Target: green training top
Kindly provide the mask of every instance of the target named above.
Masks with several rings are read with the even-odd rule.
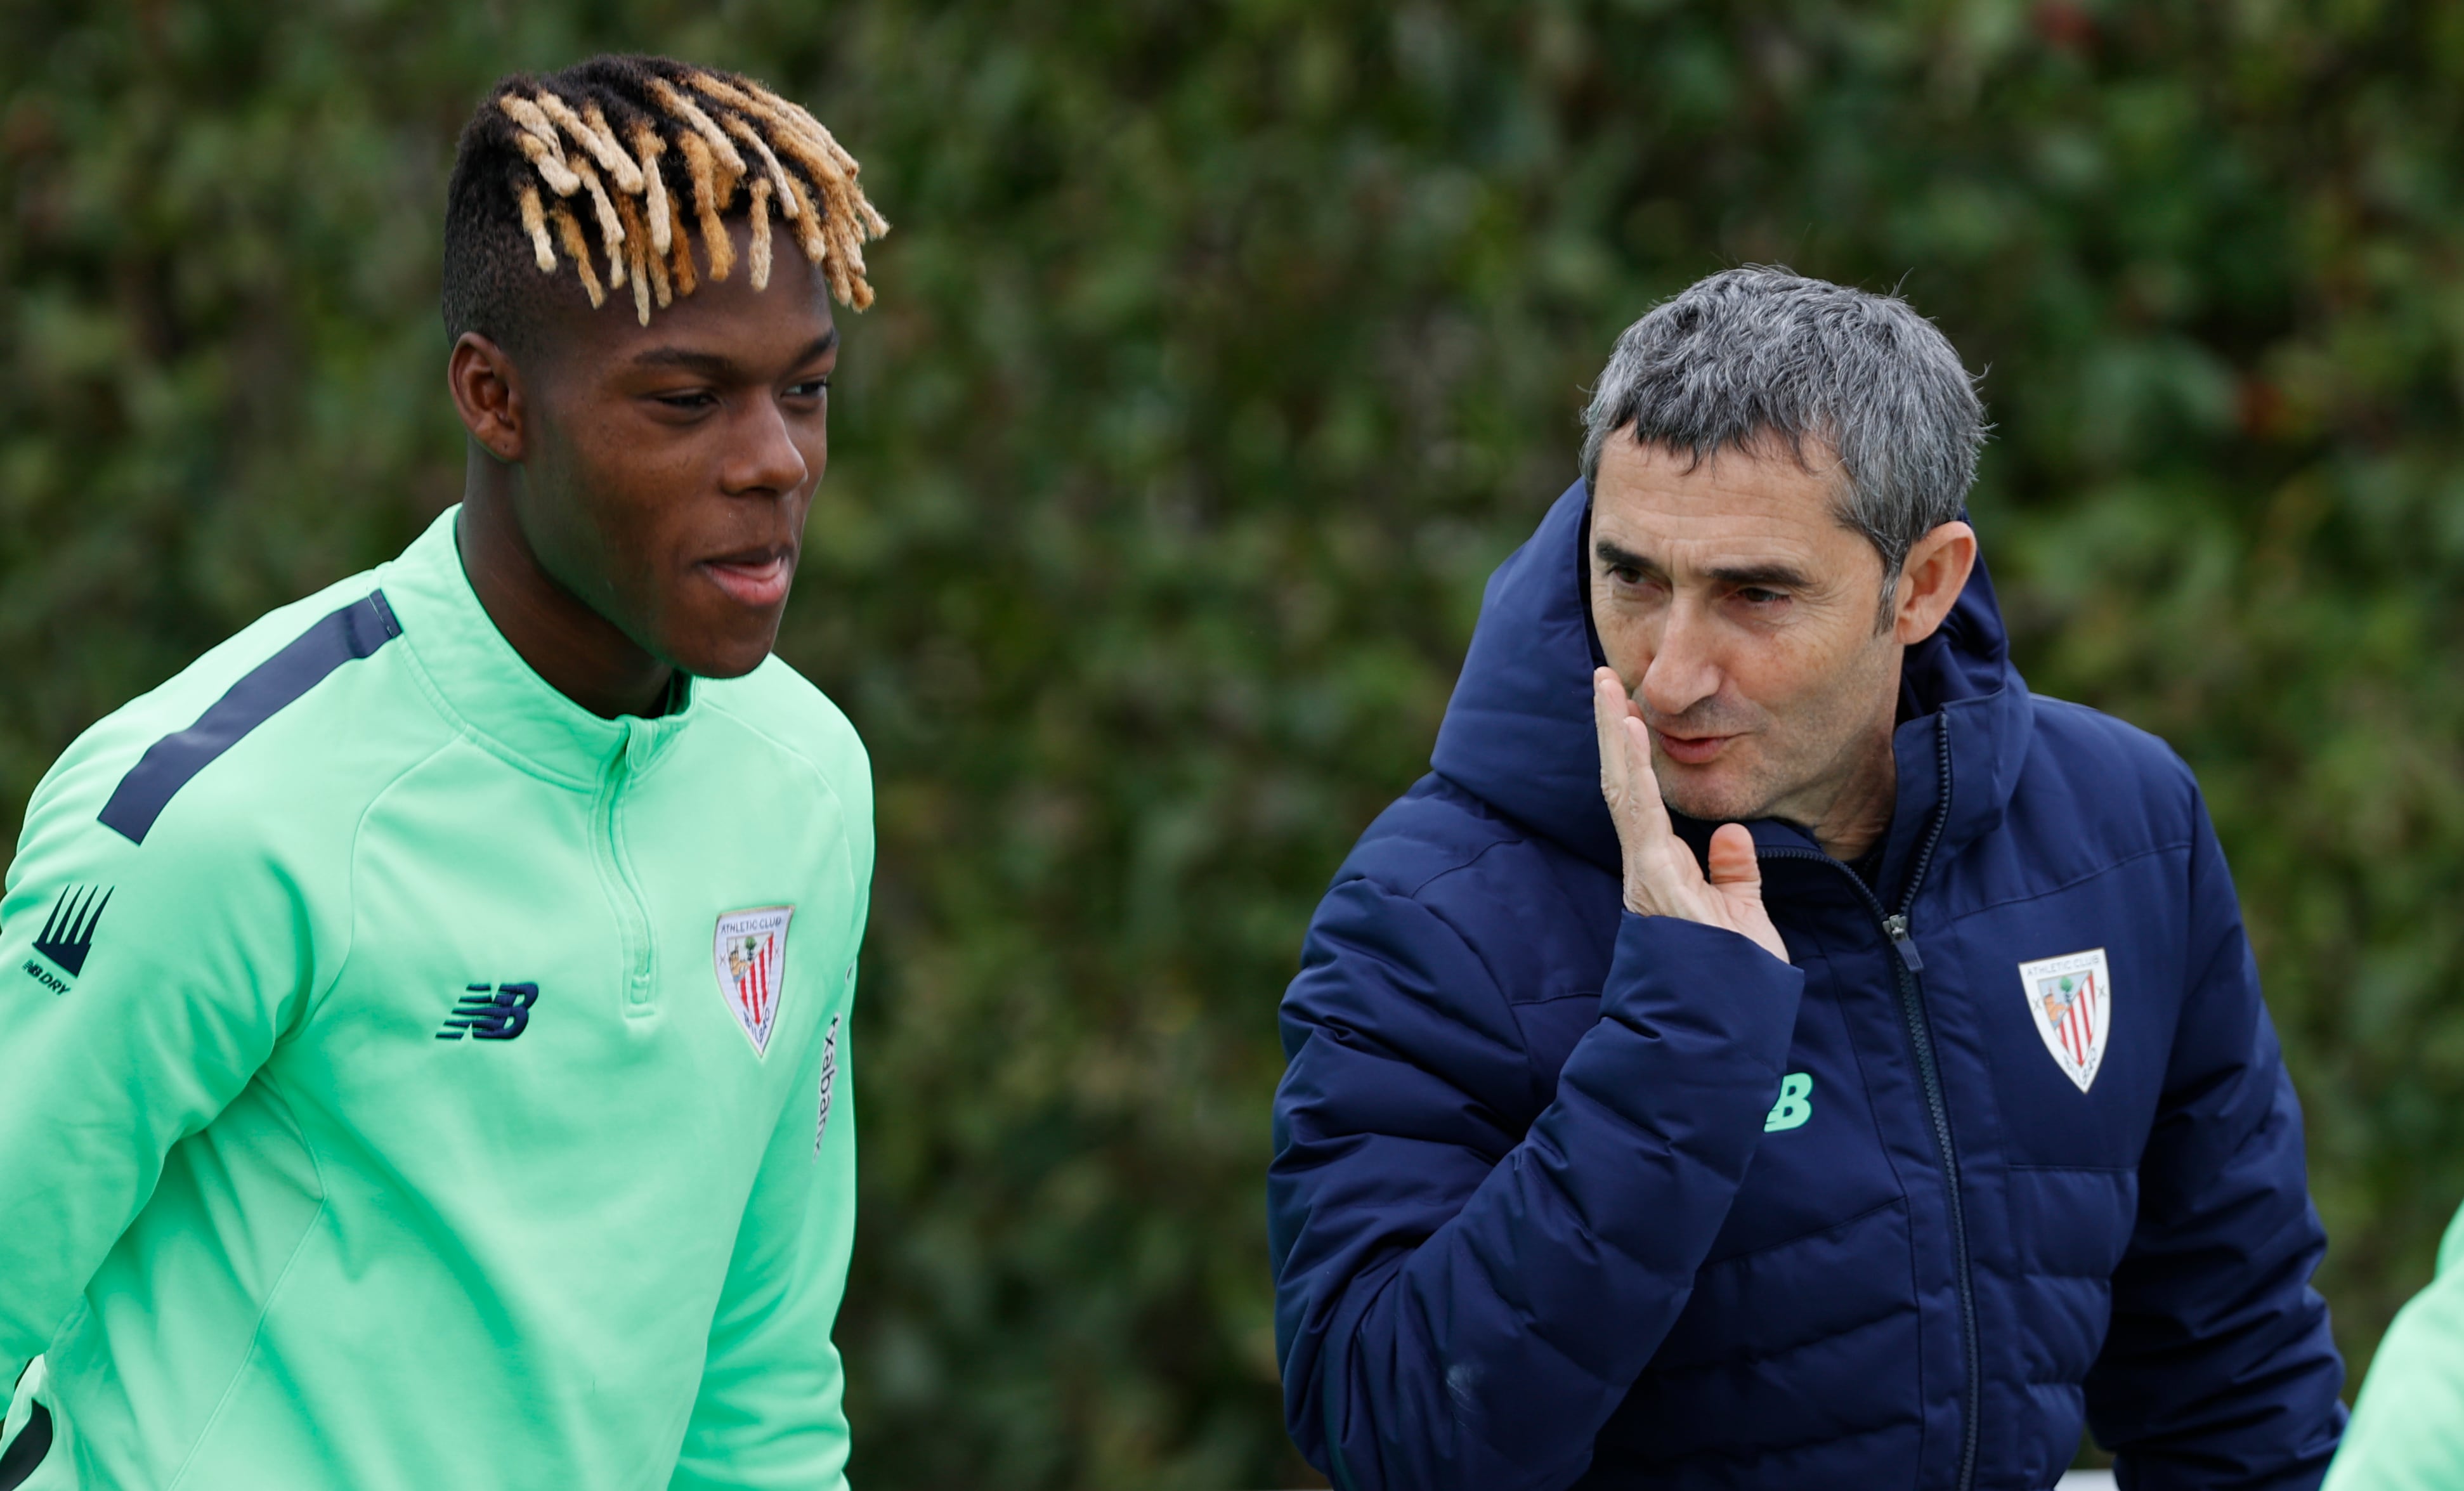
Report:
[[[2377,1349],[2342,1444],[2324,1483],[2326,1491],[2446,1491],[2464,1486],[2464,1211],[2459,1211],[2441,1240],[2434,1281],[2399,1312]]]
[[[0,911],[0,1370],[28,1361],[6,1432],[49,1409],[55,1442],[28,1487],[454,1490],[840,1486],[848,1443],[832,1327],[849,1257],[854,1203],[847,1020],[874,852],[869,763],[852,727],[823,695],[776,657],[741,680],[693,680],[664,717],[600,719],[547,686],[495,629],[462,573],[450,512],[396,560],[270,615],[81,735],[35,790]]]

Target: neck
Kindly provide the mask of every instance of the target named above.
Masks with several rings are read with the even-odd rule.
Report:
[[[1841,760],[1846,769],[1834,778],[1838,784],[1829,802],[1808,826],[1824,851],[1845,864],[1863,857],[1887,833],[1896,807],[1897,773],[1893,745],[1904,651],[1895,644],[1884,650],[1882,666],[1873,675],[1874,709]]]
[[[1842,862],[1852,862],[1865,855],[1887,832],[1896,804],[1897,777],[1890,720],[1886,717],[1878,735],[1869,742],[1823,820],[1811,827],[1823,851]]]
[[[518,467],[503,465],[474,446],[470,451],[464,498],[455,535],[463,568],[485,613],[519,656],[550,686],[590,713],[606,718],[660,713],[668,698],[675,673],[549,573],[520,525],[517,507],[522,473]]]

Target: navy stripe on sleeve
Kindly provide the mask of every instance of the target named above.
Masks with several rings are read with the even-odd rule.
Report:
[[[37,1401],[33,1405],[29,1419],[17,1436],[0,1456],[0,1491],[7,1491],[19,1486],[40,1466],[52,1444],[53,1433],[49,1410]]]
[[[343,663],[371,656],[402,631],[381,589],[331,613],[239,680],[187,729],[158,739],[119,783],[98,821],[141,844],[159,815],[190,779],[258,726],[299,698]]]

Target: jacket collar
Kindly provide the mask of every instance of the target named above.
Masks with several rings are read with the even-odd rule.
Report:
[[[1581,545],[1589,512],[1588,489],[1579,480],[1556,500],[1530,538],[1492,573],[1479,622],[1431,757],[1435,771],[1536,832],[1614,872],[1620,865],[1617,838],[1598,790],[1598,755],[1591,704],[1592,671],[1604,661],[1590,617]],[[1944,786],[1943,746],[1947,742],[1949,796],[1935,852],[1953,850],[1998,826],[2017,780],[2032,731],[2033,704],[2009,658],[2008,638],[1982,557],[1950,615],[1933,636],[1908,648],[1903,660],[1901,715],[1893,740],[1899,786],[1880,884],[1894,890],[1931,833]],[[1764,847],[1814,847],[1813,841],[1795,824],[1768,821],[1749,825]],[[1679,820],[1679,831],[1700,849],[1713,826]]]
[[[483,609],[463,569],[456,540],[458,505],[440,515],[400,557],[377,570],[377,580],[399,622],[421,681],[445,715],[483,747],[539,777],[576,789],[595,789],[620,763],[638,775],[706,711],[696,687],[687,681],[682,707],[657,718],[603,718],[587,711],[548,684],[517,653]]]

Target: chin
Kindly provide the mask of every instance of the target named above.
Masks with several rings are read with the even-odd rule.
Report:
[[[1655,763],[1660,772],[1663,801],[1675,813],[1713,824],[1747,821],[1769,815],[1769,801],[1752,784],[1725,779],[1686,780],[1684,770],[1666,763]]]
[[[680,646],[666,652],[674,667],[694,677],[720,680],[737,678],[755,671],[774,651],[775,627],[759,637],[720,642],[698,638],[698,645]]]

